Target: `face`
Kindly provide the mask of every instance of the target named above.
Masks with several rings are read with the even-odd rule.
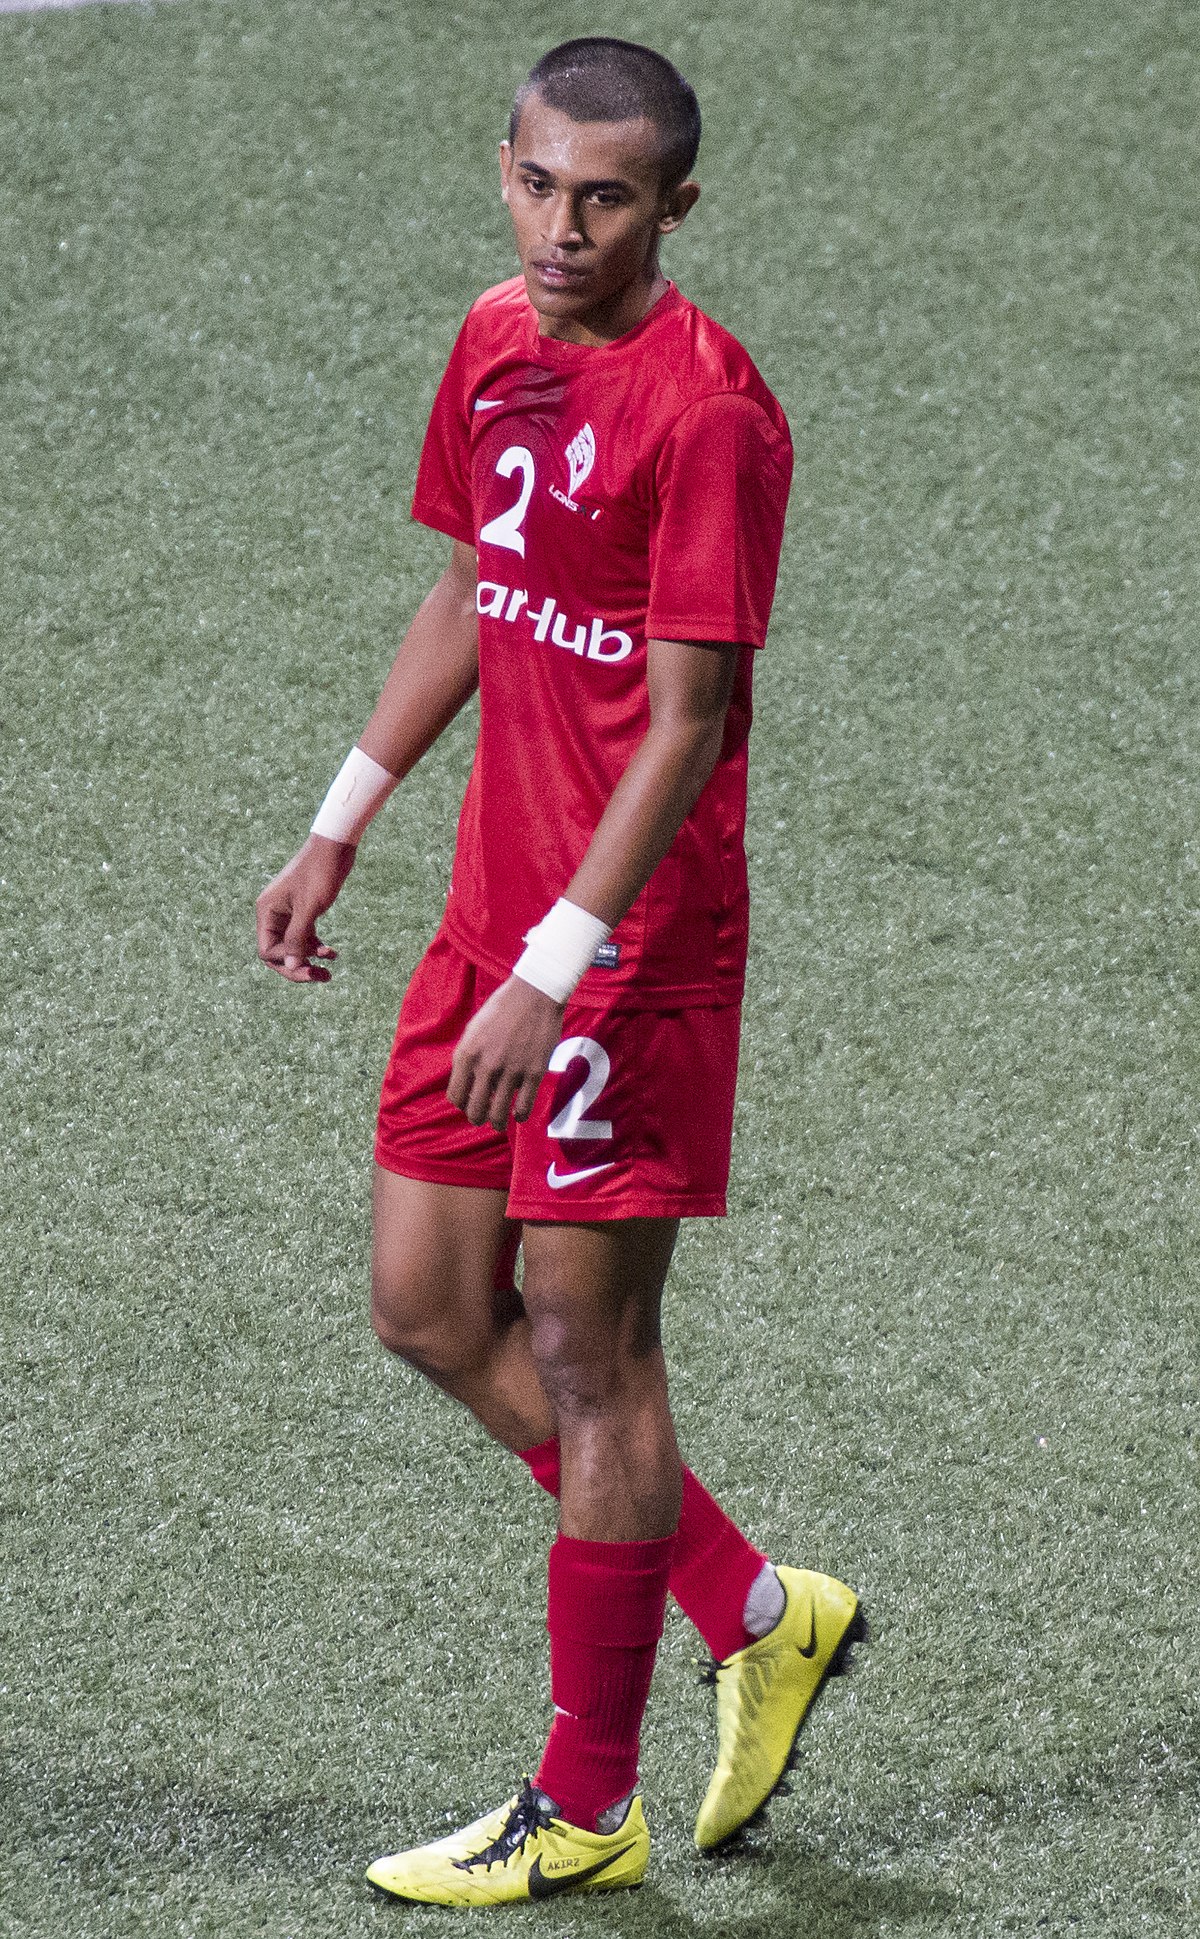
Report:
[[[577,122],[546,104],[535,91],[523,105],[515,144],[501,144],[502,193],[512,218],[517,249],[530,299],[539,316],[542,334],[583,343],[606,343],[635,325],[667,286],[658,264],[659,238],[679,227],[700,191],[690,182],[668,191],[662,188],[658,133],[653,123],[642,118],[613,123]]]

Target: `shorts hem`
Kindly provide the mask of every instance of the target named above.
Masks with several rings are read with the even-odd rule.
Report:
[[[539,1201],[526,1194],[511,1193],[507,1209],[508,1216],[515,1221],[526,1220],[549,1223],[609,1223],[644,1218],[720,1218],[728,1215],[725,1195],[666,1195],[640,1194],[635,1202],[587,1206],[581,1203],[565,1205],[560,1201]]]
[[[484,1175],[483,1168],[475,1168],[467,1158],[454,1162],[427,1161],[407,1156],[400,1158],[386,1152],[377,1143],[374,1149],[374,1161],[380,1168],[415,1181],[508,1192],[510,1182],[507,1176]]]

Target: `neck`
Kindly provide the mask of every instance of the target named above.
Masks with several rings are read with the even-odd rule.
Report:
[[[648,267],[645,275],[584,316],[576,317],[556,317],[539,313],[539,335],[594,347],[602,347],[624,335],[642,321],[670,286],[668,280],[655,260]]]

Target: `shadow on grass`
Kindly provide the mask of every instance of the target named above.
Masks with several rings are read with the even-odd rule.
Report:
[[[628,1939],[763,1939],[763,1935],[820,1934],[821,1939],[870,1939],[871,1935],[896,1932],[910,1922],[948,1919],[958,1904],[952,1893],[904,1882],[863,1878],[822,1858],[766,1852],[746,1855],[721,1867],[724,1898],[732,1897],[742,1885],[749,1901],[745,1912],[714,1911],[711,1915],[685,1910],[657,1884],[647,1884],[640,1892],[571,1903],[572,1931],[616,1932]]]
[[[134,1882],[191,1869],[215,1879],[331,1883],[361,1887],[365,1905],[378,1905],[361,1881],[361,1871],[378,1835],[378,1823],[364,1826],[361,1811],[315,1793],[266,1804],[232,1796],[219,1800],[195,1794],[182,1785],[130,1782],[128,1775],[108,1785],[93,1775],[52,1773],[11,1766],[0,1780],[0,1846],[39,1854],[43,1879],[72,1875],[83,1886]],[[571,1934],[617,1933],[631,1939],[760,1939],[764,1931],[781,1935],[811,1931],[826,1939],[870,1939],[871,1934],[894,1933],[910,1922],[942,1920],[955,1910],[953,1894],[905,1881],[865,1878],[830,1860],[762,1845],[746,1845],[734,1856],[709,1861],[695,1857],[673,1876],[663,1854],[642,1891],[569,1899]],[[723,1906],[708,1914],[677,1902],[702,1900],[710,1887]],[[729,1901],[745,1893],[745,1911],[729,1911]],[[674,1897],[659,1879],[675,1883]]]

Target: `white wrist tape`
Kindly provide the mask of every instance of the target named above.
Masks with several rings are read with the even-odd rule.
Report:
[[[338,842],[356,845],[370,822],[398,783],[398,777],[366,754],[357,745],[352,748],[330,788],[312,824],[312,832]]]
[[[513,973],[561,1004],[565,1004],[594,958],[598,947],[611,935],[610,927],[570,901],[560,897],[543,920],[525,935],[526,948],[514,967]]]

